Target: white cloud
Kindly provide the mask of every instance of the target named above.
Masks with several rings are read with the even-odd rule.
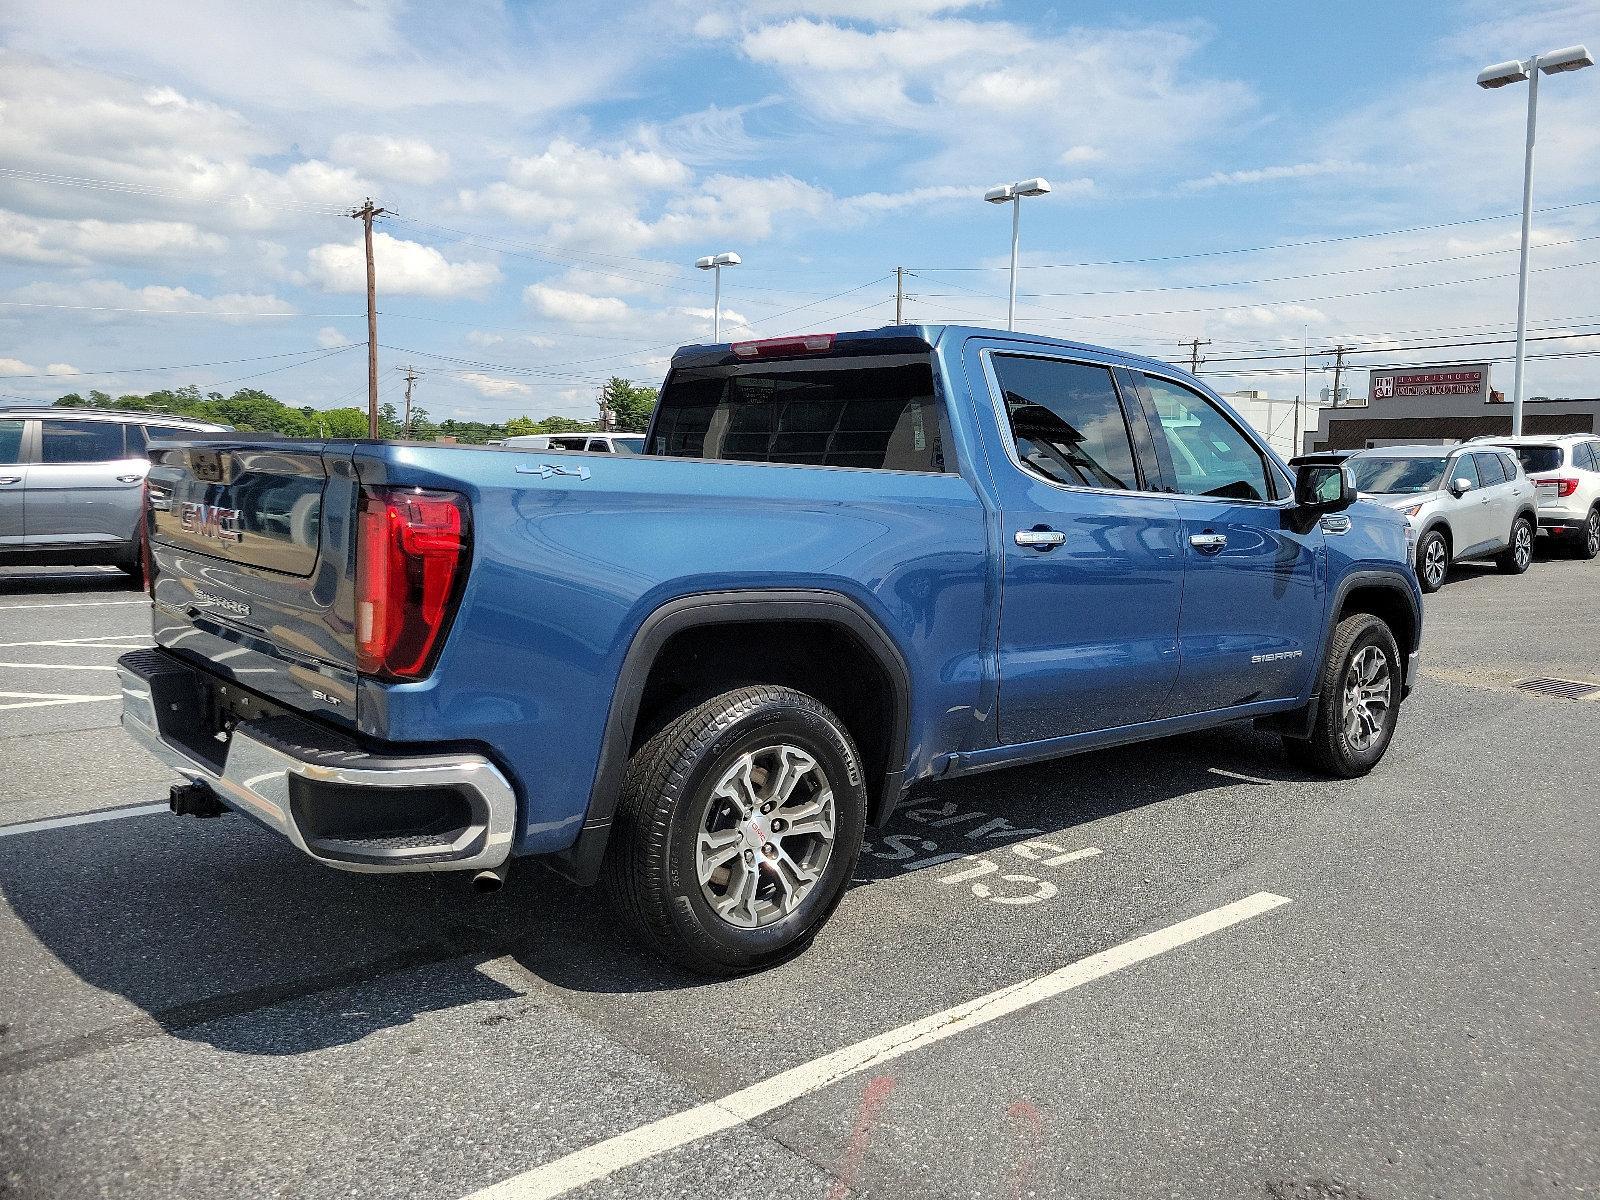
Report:
[[[500,278],[500,271],[492,262],[451,262],[436,249],[379,231],[373,237],[375,275],[380,293],[448,297],[480,293]],[[325,291],[340,293],[364,292],[366,287],[365,248],[359,243],[325,243],[308,251],[307,282]]]
[[[447,175],[450,165],[449,157],[423,140],[415,138],[400,138],[381,135],[341,134],[332,143],[330,154],[336,161],[347,164],[376,178],[414,185],[426,185],[439,182]]]
[[[36,375],[40,373],[37,367],[18,359],[9,357],[0,357],[0,376],[11,377]]]
[[[37,305],[84,310],[88,319],[115,320],[125,315],[141,313],[213,317],[244,320],[255,318],[293,316],[297,311],[294,306],[276,296],[256,293],[230,293],[208,296],[194,292],[186,287],[165,285],[130,286],[119,281],[101,280],[69,284],[37,283],[27,285],[11,293],[14,299]]]
[[[49,363],[46,368],[46,374],[53,376],[60,376],[75,375],[80,373],[76,367],[68,363]]]
[[[541,282],[529,286],[523,291],[524,298],[535,311],[545,318],[578,323],[612,323],[621,321],[629,317],[629,306],[622,299],[611,296],[595,296],[580,292],[552,287]]]
[[[1369,164],[1336,159],[1325,159],[1317,161],[1224,172],[1219,170],[1204,177],[1187,180],[1181,186],[1187,190],[1198,191],[1228,186],[1247,185],[1332,176],[1368,175],[1374,170]]]
[[[341,331],[332,326],[324,326],[318,331],[316,338],[318,345],[325,348],[334,348],[349,345],[350,341]]]
[[[480,372],[461,372],[456,375],[457,379],[471,387],[481,395],[491,398],[501,398],[513,396],[526,396],[532,393],[531,385],[521,382]]]
[[[188,222],[39,219],[0,209],[0,258],[42,265],[87,266],[100,262],[139,264],[168,261],[192,262],[196,257],[221,255],[228,243],[220,236],[203,232]]]

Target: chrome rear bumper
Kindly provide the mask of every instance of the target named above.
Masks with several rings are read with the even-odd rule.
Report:
[[[208,784],[225,804],[278,832],[305,854],[331,867],[360,873],[478,870],[500,867],[509,856],[516,820],[516,795],[503,774],[485,757],[468,753],[393,756],[369,752],[339,733],[287,713],[237,723],[224,743],[206,733],[202,689],[220,683],[164,650],[143,650],[124,655],[118,662],[125,730],[182,776]]]

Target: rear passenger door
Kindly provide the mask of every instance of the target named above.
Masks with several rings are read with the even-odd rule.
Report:
[[[1480,482],[1479,502],[1483,520],[1483,538],[1497,546],[1509,544],[1511,528],[1519,503],[1514,477],[1508,480],[1503,461],[1498,453],[1490,451],[1479,451],[1472,454]]]
[[[1179,638],[1181,663],[1176,685],[1161,716],[1177,716],[1227,709],[1303,695],[1314,672],[1325,618],[1323,527],[1317,520],[1307,524],[1293,506],[1291,482],[1238,422],[1205,395],[1176,380],[1142,372],[1142,392],[1155,426],[1157,452],[1167,487],[1175,494],[1182,519],[1182,548],[1186,564]],[[1332,529],[1348,528],[1347,520],[1329,519]]]
[[[0,418],[0,545],[21,543],[24,539],[24,510],[26,481],[29,469],[25,448],[28,421],[20,418]]]
[[[999,730],[1002,743],[1017,744],[1138,724],[1154,717],[1177,676],[1177,632],[1183,573],[1176,502],[1151,490],[1141,449],[1151,441],[1139,402],[1118,385],[1118,372],[1101,363],[996,349],[976,351],[1002,443],[989,459],[1001,511],[1002,599],[999,632]]]
[[[25,530],[29,544],[81,544],[131,542],[135,533],[147,459],[126,445],[126,423],[100,420],[42,418],[39,422],[39,451],[27,479]]]

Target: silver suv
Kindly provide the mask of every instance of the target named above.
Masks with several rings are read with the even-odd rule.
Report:
[[[140,523],[143,479],[149,466],[146,452],[149,439],[170,431],[219,431],[223,426],[157,414],[56,407],[0,409],[0,565],[114,564],[134,576],[141,572]]]
[[[1600,439],[1589,433],[1498,439],[1494,443],[1514,451],[1537,490],[1539,533],[1578,558],[1593,559],[1600,555]]]
[[[1384,447],[1362,451],[1346,461],[1359,491],[1368,498],[1405,513],[1416,538],[1415,567],[1423,591],[1438,591],[1454,561],[1493,558],[1503,573],[1523,573],[1530,566],[1537,523],[1537,495],[1515,455],[1507,449],[1476,444],[1452,447],[1430,446]]]

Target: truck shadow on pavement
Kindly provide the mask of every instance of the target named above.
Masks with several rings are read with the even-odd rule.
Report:
[[[452,876],[362,876],[323,869],[240,816],[204,821],[158,814],[0,838],[0,891],[23,926],[0,940],[0,956],[16,966],[10,986],[0,985],[0,1075],[164,1033],[243,1055],[295,1055],[347,1044],[435,1011],[486,1002],[484,1023],[523,993],[478,967],[509,955],[522,969],[552,988],[601,996],[681,990],[715,984],[660,963],[626,939],[597,891],[573,887],[542,868],[514,868],[501,892],[481,898]],[[1310,778],[1285,764],[1273,738],[1245,729],[1229,729],[922,787],[873,843],[936,841],[986,825],[984,851],[1039,839],[1067,844],[1075,827],[1152,804],[1209,802],[1217,789],[1260,784],[1225,802],[1252,808],[1246,819],[1267,819],[1273,782]],[[905,873],[903,863],[863,854],[852,892]],[[145,1013],[131,1020],[124,1005],[84,994],[78,980]],[[849,898],[835,921],[852,920]]]
[[[25,567],[0,567],[0,597],[46,595],[61,593],[122,593],[135,598],[141,594],[141,583],[116,568],[62,568],[47,570]]]

